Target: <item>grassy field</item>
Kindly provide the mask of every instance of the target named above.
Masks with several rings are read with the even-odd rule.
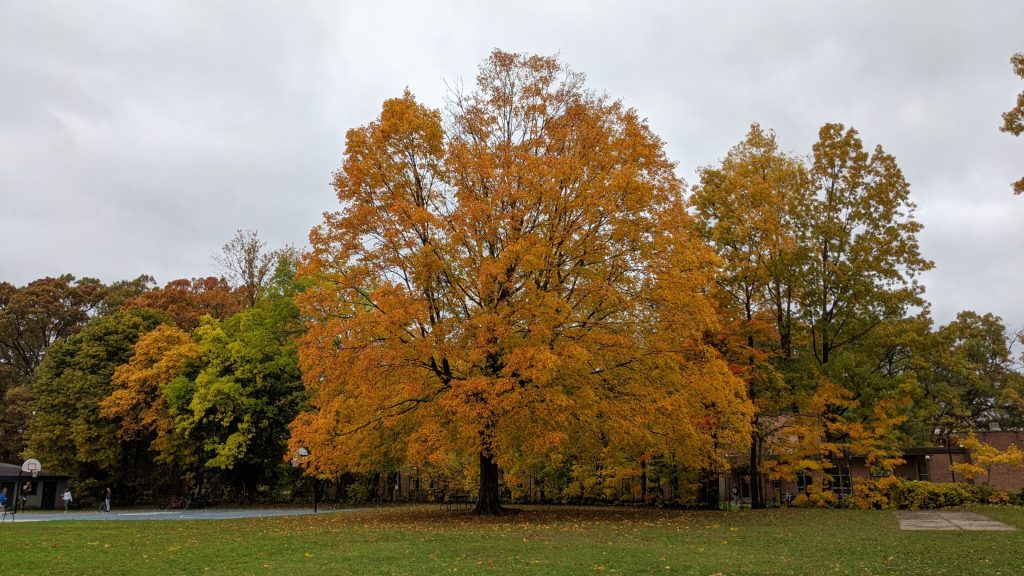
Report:
[[[1024,509],[1007,507],[979,509],[984,514],[1018,527],[1016,532],[900,532],[891,512],[795,509],[733,512],[685,512],[607,508],[524,508],[516,515],[491,520],[425,506],[389,508],[301,517],[214,521],[104,522],[80,521],[0,524],[0,575],[75,574],[285,574],[292,576],[323,574],[643,574],[754,575],[885,574],[914,575],[1024,574]]]

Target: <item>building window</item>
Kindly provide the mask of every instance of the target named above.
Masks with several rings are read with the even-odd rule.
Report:
[[[805,471],[798,471],[796,477],[796,481],[797,489],[798,493],[802,493],[808,491],[810,486],[813,482],[813,478],[810,474]]]
[[[852,485],[850,469],[848,465],[844,463],[840,463],[833,466],[831,491],[839,498],[844,498],[852,494]]]
[[[917,479],[922,481],[926,481],[930,480],[929,473],[928,460],[923,459],[917,461],[916,465],[917,471]]]
[[[894,473],[890,470],[884,469],[881,468],[871,467],[869,469],[870,479],[875,480],[891,477]]]

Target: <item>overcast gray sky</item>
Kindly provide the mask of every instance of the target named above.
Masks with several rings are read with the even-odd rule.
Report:
[[[345,130],[376,118],[382,101],[409,87],[427,106],[442,107],[446,81],[472,83],[478,65],[492,49],[560,55],[563,61],[588,76],[588,85],[638,109],[665,142],[681,176],[694,183],[696,167],[719,161],[755,121],[776,131],[784,149],[807,155],[822,123],[839,122],[856,127],[868,148],[881,143],[900,163],[919,208],[922,253],[937,264],[924,278],[936,322],[945,324],[962,308],[999,314],[1011,329],[1024,328],[1024,197],[1013,197],[1010,183],[1024,175],[1024,141],[998,131],[1001,113],[1011,108],[1024,83],[1012,73],[1008,58],[1024,49],[1024,2],[830,2],[499,2],[78,1],[0,0],[0,278],[18,285],[65,272],[112,281],[149,273],[160,282],[217,273],[211,257],[239,229],[256,229],[272,245],[305,245],[308,232],[336,203],[329,183],[342,158]]]

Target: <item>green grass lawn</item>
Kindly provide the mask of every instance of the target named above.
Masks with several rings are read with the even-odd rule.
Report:
[[[0,575],[73,574],[284,574],[295,576],[322,574],[644,574],[755,575],[884,574],[913,575],[1024,574],[1024,509],[1005,507],[982,508],[981,513],[1018,527],[1014,532],[901,532],[891,512],[795,509],[733,512],[684,512],[612,508],[526,507],[516,515],[492,519],[424,506],[387,508],[313,516],[221,521],[65,521],[0,525]]]

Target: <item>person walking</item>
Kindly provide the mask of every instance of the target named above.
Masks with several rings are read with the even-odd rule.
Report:
[[[108,513],[111,511],[111,504],[112,490],[108,485],[105,492],[105,508]]]
[[[64,512],[67,512],[72,501],[72,495],[69,488],[66,488],[63,494],[62,498],[64,505]]]
[[[7,488],[5,487],[0,490],[0,512],[2,512],[4,519],[7,514],[7,509],[6,509],[8,497],[7,496]]]

